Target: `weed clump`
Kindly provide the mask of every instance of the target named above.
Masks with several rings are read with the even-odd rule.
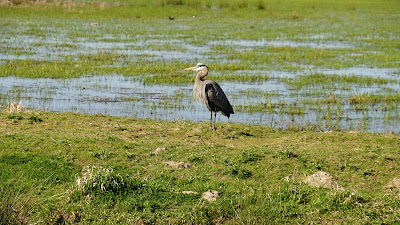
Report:
[[[21,103],[23,102],[21,100],[19,103],[15,101],[13,101],[9,104],[7,112],[9,113],[13,113],[22,112],[25,110],[25,106]]]
[[[143,183],[136,179],[132,178],[127,175],[122,175],[117,173],[111,168],[106,168],[99,166],[87,166],[83,169],[82,176],[76,178],[76,190],[84,195],[102,196],[114,198],[114,197],[128,194],[144,187]]]
[[[236,176],[242,179],[246,179],[252,177],[252,175],[253,175],[251,171],[247,169],[239,167],[239,166],[233,163],[227,163],[224,174],[227,174],[232,176]]]
[[[286,150],[279,151],[275,157],[282,158],[282,159],[286,158],[288,159],[292,158],[296,158],[299,156],[291,150],[289,149],[284,149]]]
[[[23,118],[21,115],[11,114],[6,117],[9,119],[22,120]]]
[[[257,161],[261,159],[261,156],[259,154],[252,152],[248,152],[244,151],[246,152],[242,152],[241,157],[241,161],[242,163],[253,162]]]
[[[30,123],[40,122],[44,122],[42,121],[44,120],[35,115],[33,115],[27,119],[31,122]]]

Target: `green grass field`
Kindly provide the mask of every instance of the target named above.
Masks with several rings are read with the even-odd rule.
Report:
[[[1,197],[0,214],[4,225],[9,221],[24,223],[54,224],[65,223],[95,224],[114,223],[129,224],[134,223],[211,224],[322,223],[344,223],[361,224],[382,223],[391,224],[399,221],[400,203],[398,186],[389,185],[398,176],[400,136],[393,134],[376,134],[357,132],[289,132],[276,130],[263,126],[252,126],[227,123],[218,125],[218,131],[208,131],[208,123],[168,122],[85,114],[29,112],[28,113],[0,114],[0,132]],[[340,189],[309,186],[303,182],[305,178],[321,170],[333,175]],[[211,202],[201,199],[202,193],[211,190],[219,191],[217,201]],[[175,165],[171,162],[183,162],[188,164]],[[159,153],[155,153],[157,148],[166,148]],[[196,193],[186,194],[182,191],[192,191]]]
[[[308,115],[309,110],[316,112],[322,123],[333,123],[331,131],[315,132],[321,124],[311,124],[311,129],[284,129],[236,123],[217,123],[218,130],[210,132],[208,122],[166,121],[111,116],[45,112],[37,110],[21,112],[7,112],[7,106],[13,101],[29,97],[24,87],[14,87],[17,99],[13,99],[7,94],[0,94],[0,224],[316,224],[400,224],[400,136],[398,132],[376,133],[336,129],[336,124],[348,120],[347,112],[363,114],[358,120],[371,123],[370,111],[384,114],[378,118],[393,126],[399,123],[400,47],[400,5],[397,0],[318,1],[314,0],[288,1],[244,0],[186,0],[54,1],[0,0],[0,76],[7,77],[67,79],[115,74],[132,77],[146,85],[179,85],[193,83],[194,75],[181,70],[200,61],[206,62],[213,71],[212,78],[222,82],[241,82],[249,85],[270,81],[278,83],[287,88],[281,92],[253,89],[244,90],[233,95],[234,102],[242,96],[258,97],[264,101],[235,103],[235,115],[246,112],[277,113],[281,115]],[[335,188],[311,186],[304,180],[319,171],[330,173],[337,184]],[[201,198],[206,191],[218,191],[217,199],[211,202]],[[297,105],[285,101],[282,95],[294,96]],[[357,69],[368,71],[359,76],[349,72]],[[183,99],[183,92],[176,92],[174,98]],[[165,100],[163,107],[174,105]],[[52,93],[45,93],[46,97],[51,98]],[[131,101],[141,101],[133,96]]]

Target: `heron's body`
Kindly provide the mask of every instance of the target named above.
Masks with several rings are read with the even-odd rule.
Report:
[[[224,115],[229,118],[231,114],[235,114],[232,107],[224,92],[221,88],[215,81],[209,80],[204,78],[208,73],[208,67],[203,64],[199,63],[194,67],[188,68],[184,70],[192,70],[199,71],[196,76],[193,91],[194,96],[195,100],[203,100],[210,112],[210,126],[212,126],[212,114],[214,111],[214,130],[215,126],[216,113],[219,111]]]

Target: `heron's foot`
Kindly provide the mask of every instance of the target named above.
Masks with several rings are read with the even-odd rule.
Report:
[[[217,130],[217,128],[215,127],[210,127],[209,130]]]

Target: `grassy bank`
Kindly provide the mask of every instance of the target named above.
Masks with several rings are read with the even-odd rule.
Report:
[[[354,224],[399,222],[400,201],[398,187],[389,184],[393,179],[399,176],[400,138],[399,134],[376,134],[357,132],[291,132],[276,130],[263,126],[254,126],[226,123],[217,124],[218,131],[208,131],[208,123],[168,122],[96,115],[85,115],[66,113],[27,112],[10,114],[2,112],[0,116],[0,185],[0,211],[1,221],[10,221],[57,224],[62,223],[154,223],[193,224],[226,223],[231,224],[292,223],[350,223]],[[333,176],[340,188],[314,187],[304,183],[303,179],[319,171],[325,171]],[[220,192],[218,197],[213,203],[202,199],[202,194],[210,189]]]

